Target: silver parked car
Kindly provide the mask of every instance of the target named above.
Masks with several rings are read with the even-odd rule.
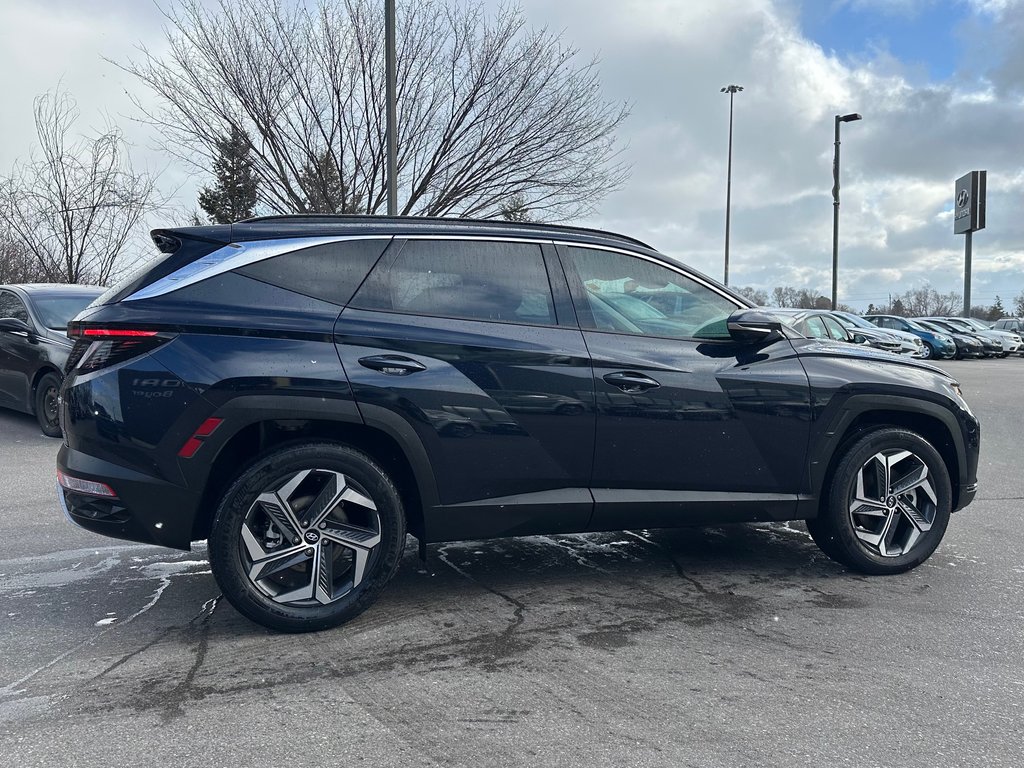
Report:
[[[871,339],[870,334],[884,334],[898,343],[895,348],[890,345],[882,347],[894,352],[916,358],[928,357],[924,343],[919,337],[911,333],[889,328],[882,329],[862,317],[855,314],[842,311],[832,311],[831,313],[848,331],[861,333]],[[877,343],[872,346],[882,346]]]

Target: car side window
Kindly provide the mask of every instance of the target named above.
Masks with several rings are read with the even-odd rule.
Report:
[[[21,320],[26,323],[30,323],[28,312],[20,298],[10,291],[0,291],[0,318],[13,318]]]
[[[807,330],[809,336],[813,338],[829,338],[828,332],[820,316],[813,316],[806,318],[805,323]]]
[[[827,316],[821,316],[821,319],[824,323],[830,335],[837,340],[846,341],[849,337],[845,330],[841,327],[839,323],[832,318]]]
[[[383,262],[373,272],[353,300],[352,305],[358,308],[401,312],[431,316],[540,325],[554,325],[556,321],[551,291],[540,245],[526,243],[463,240],[409,240],[389,269]]]
[[[584,247],[560,247],[560,252],[571,280],[576,286],[574,300],[579,304],[582,298],[586,303],[576,307],[582,327],[594,330],[662,337],[721,339],[729,338],[726,320],[740,305],[697,281],[661,265],[636,256]]]
[[[293,251],[239,268],[236,272],[263,282],[321,300],[340,305],[346,304],[390,242],[390,238],[342,241],[324,244]]]

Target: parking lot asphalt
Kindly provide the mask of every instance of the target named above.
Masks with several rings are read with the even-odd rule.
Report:
[[[1024,359],[940,363],[958,378],[983,427],[979,496],[972,506],[954,516],[943,544],[930,561],[909,574],[884,578],[854,574],[821,555],[799,523],[544,537],[432,546],[424,568],[411,542],[397,577],[376,605],[347,626],[314,635],[277,635],[247,622],[220,598],[201,545],[190,554],[104,539],[65,523],[55,500],[53,463],[59,441],[40,436],[31,417],[0,413],[0,766],[275,765],[556,766],[1021,766],[1024,735],[1024,490],[1019,442],[1024,424]]]

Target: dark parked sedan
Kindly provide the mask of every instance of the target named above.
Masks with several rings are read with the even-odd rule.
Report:
[[[983,358],[986,354],[984,344],[979,338],[971,334],[962,333],[951,328],[945,324],[915,317],[915,322],[927,329],[936,333],[948,334],[956,344],[956,358],[961,359],[969,357]]]
[[[60,436],[57,405],[57,399],[65,365],[73,344],[65,334],[68,322],[103,292],[100,287],[59,284],[0,285],[0,406],[10,408],[35,415],[44,434],[51,436]]]

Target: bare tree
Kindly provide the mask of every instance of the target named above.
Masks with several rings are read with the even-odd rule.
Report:
[[[141,218],[156,206],[153,176],[132,171],[122,134],[111,126],[96,138],[75,138],[69,135],[79,114],[74,99],[60,90],[38,97],[34,105],[35,123],[41,154],[16,166],[10,177],[0,179],[0,221],[14,243],[30,254],[45,281],[106,284],[113,275],[117,261]]]
[[[900,298],[903,307],[907,315],[911,317],[930,316],[948,316],[959,315],[963,304],[962,294],[954,291],[944,294],[940,294],[933,288],[927,285],[906,291]]]
[[[767,291],[755,288],[751,286],[745,286],[733,289],[738,293],[743,296],[757,306],[767,306],[769,302],[769,295]]]
[[[629,111],[601,98],[595,61],[581,64],[577,50],[546,29],[528,29],[520,9],[503,7],[489,17],[479,2],[460,6],[453,0],[424,0],[399,4],[397,24],[398,169],[400,213],[414,215],[498,216],[510,200],[519,200],[534,219],[563,220],[586,214],[625,179],[626,170],[619,162],[614,133]],[[201,0],[185,0],[167,14],[167,54],[142,49],[140,58],[123,66],[161,97],[162,108],[142,113],[159,128],[169,151],[207,173],[220,137],[239,127],[253,137],[253,167],[260,180],[261,203],[275,212],[305,212],[322,197],[324,160],[335,168],[338,182],[329,184],[346,198],[332,201],[337,211],[375,213],[386,209],[384,4],[373,0],[320,0],[316,5],[275,0],[222,0],[213,8]]]
[[[21,243],[11,238],[4,233],[0,233],[0,284],[37,282],[45,279],[45,275],[30,251]]]

